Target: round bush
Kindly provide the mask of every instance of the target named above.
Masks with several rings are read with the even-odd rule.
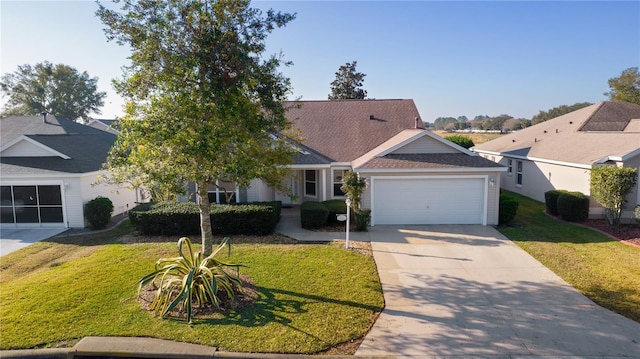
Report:
[[[565,190],[551,190],[546,192],[545,191],[544,197],[545,195],[545,202],[546,208],[548,213],[555,216],[559,215],[557,203],[558,201],[558,197],[563,193],[569,192]]]
[[[587,196],[580,192],[568,192],[560,194],[557,203],[559,213],[562,219],[569,221],[582,221],[588,219],[589,205],[589,200]]]
[[[300,207],[301,213],[301,224],[302,228],[308,229],[312,229],[319,228],[326,225],[328,220],[329,212],[327,208],[323,203],[319,202],[303,202]]]
[[[88,202],[85,206],[85,215],[87,220],[93,229],[100,229],[104,228],[108,224],[114,209],[112,202],[109,198],[100,196]]]
[[[516,198],[505,194],[501,194],[499,198],[499,224],[502,225],[510,223],[514,219],[516,215],[519,204],[516,199]]]

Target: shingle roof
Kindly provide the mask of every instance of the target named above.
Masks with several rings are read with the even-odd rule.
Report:
[[[0,128],[2,133],[0,147],[23,135],[33,140],[70,157],[70,159],[65,159],[58,157],[4,157],[0,158],[2,174],[6,175],[11,174],[24,174],[47,173],[51,171],[71,173],[85,173],[99,170],[104,162],[116,138],[113,134],[74,122],[48,115],[46,124],[41,116],[12,116],[0,119]]]
[[[444,168],[448,169],[477,168],[492,168],[503,167],[494,162],[479,156],[473,156],[463,153],[438,153],[428,154],[391,154],[381,157],[376,157],[357,168],[360,169],[427,169]]]
[[[288,103],[287,117],[300,132],[303,138],[303,143],[308,147],[316,151],[334,162],[349,162],[361,156],[403,130],[416,127],[416,118],[420,117],[413,100],[328,100],[326,101],[304,101]],[[422,127],[422,120],[417,123]]]
[[[640,105],[621,102],[601,102],[558,117],[496,139],[474,147],[474,151],[507,154],[517,156],[572,163],[590,166],[608,156],[621,157],[640,149],[640,132],[632,125],[638,122],[631,120],[640,118]]]

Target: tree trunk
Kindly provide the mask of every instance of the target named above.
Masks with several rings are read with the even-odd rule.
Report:
[[[208,256],[212,251],[213,238],[210,215],[210,209],[211,205],[208,196],[208,184],[203,182],[197,184],[198,206],[200,214],[200,222],[202,245],[202,250],[203,256]]]

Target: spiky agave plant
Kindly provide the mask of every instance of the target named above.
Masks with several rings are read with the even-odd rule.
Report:
[[[222,262],[214,257],[228,244],[229,238],[225,237],[220,245],[208,256],[204,258],[201,252],[194,252],[191,242],[188,237],[181,237],[178,242],[179,257],[159,259],[155,265],[155,271],[146,275],[139,280],[139,291],[151,282],[157,289],[150,308],[164,317],[181,303],[187,315],[187,320],[191,324],[193,300],[201,307],[208,303],[219,309],[221,301],[218,295],[218,291],[222,291],[231,299],[235,298],[234,287],[238,288],[241,284],[238,274],[238,270],[241,265]],[[236,269],[234,276],[224,269],[232,267]]]

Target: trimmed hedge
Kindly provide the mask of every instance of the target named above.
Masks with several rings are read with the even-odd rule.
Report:
[[[301,215],[301,224],[302,228],[309,229],[314,229],[319,228],[326,225],[329,215],[329,209],[321,202],[303,202],[300,207]]]
[[[502,225],[510,223],[514,219],[516,215],[519,204],[515,197],[505,194],[500,194],[499,201],[499,224]]]
[[[547,212],[555,216],[559,215],[558,206],[557,207],[558,198],[562,193],[566,193],[569,191],[565,190],[551,190],[546,192],[545,191],[544,197],[545,195],[545,203]]]
[[[589,207],[589,200],[587,196],[580,192],[566,192],[560,194],[557,201],[558,211],[562,219],[569,221],[582,221],[588,219]]]
[[[337,220],[337,214],[347,214],[347,208],[346,204],[344,200],[328,200],[321,203],[329,210],[329,213],[327,223],[331,224],[342,223]]]
[[[140,233],[148,235],[181,235],[200,234],[200,219],[197,204],[190,202],[161,202],[157,203],[143,203],[129,211],[129,218],[132,224]],[[281,202],[277,201],[246,204],[212,204],[210,214],[213,234],[222,235],[235,235],[239,234],[256,235],[265,235],[273,232],[280,217]]]

